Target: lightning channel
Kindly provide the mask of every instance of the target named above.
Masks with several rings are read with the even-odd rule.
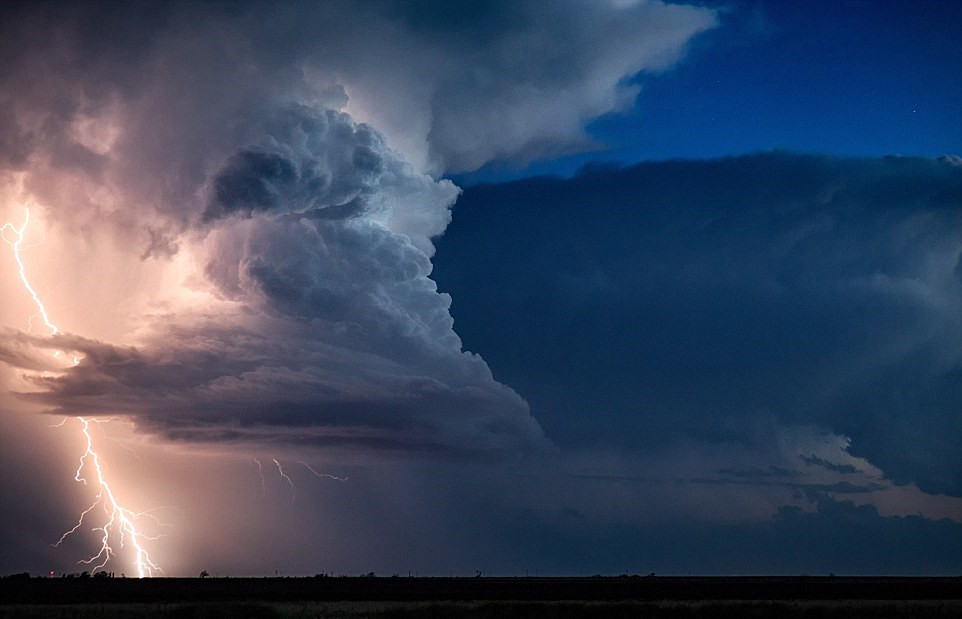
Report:
[[[58,327],[52,323],[41,299],[31,284],[26,274],[26,270],[21,255],[21,246],[24,240],[24,234],[29,224],[30,218],[30,208],[25,208],[24,223],[18,228],[9,222],[0,227],[0,234],[5,242],[12,247],[15,260],[18,266],[21,281],[35,303],[46,327],[51,331],[51,335],[56,335],[59,331]],[[8,231],[12,231],[14,239],[13,242],[7,238]]]
[[[90,514],[99,506],[103,508],[106,520],[99,526],[95,526],[92,530],[100,533],[100,547],[97,553],[77,562],[88,565],[96,564],[92,569],[93,573],[104,568],[116,555],[115,547],[132,546],[134,551],[134,565],[140,578],[151,576],[157,571],[163,571],[153,562],[144,546],[144,541],[158,539],[146,535],[138,529],[136,521],[147,514],[147,512],[136,513],[123,506],[108,482],[105,468],[95,447],[90,431],[91,424],[99,424],[100,420],[94,418],[76,417],[80,424],[86,447],[75,474],[75,480],[88,486],[87,471],[92,469],[97,491],[94,502],[82,512],[76,524],[64,533],[54,546],[58,547],[70,536],[80,529]],[[51,320],[40,296],[30,283],[22,257],[23,243],[30,220],[30,209],[25,207],[24,221],[19,227],[9,222],[0,227],[0,236],[11,248],[18,268],[21,282],[30,295],[45,325],[54,336],[61,331]],[[66,419],[56,426],[61,427],[66,423]],[[74,366],[81,361],[74,357]],[[53,356],[58,356],[62,353],[58,351]]]
[[[82,426],[82,433],[86,440],[86,448],[75,474],[75,479],[87,485],[86,470],[91,467],[95,473],[98,492],[93,503],[82,513],[75,526],[63,534],[54,546],[59,546],[64,540],[81,527],[86,516],[100,504],[103,508],[107,518],[106,523],[92,529],[101,533],[101,544],[98,553],[79,562],[89,565],[99,561],[92,571],[104,568],[116,553],[110,541],[116,536],[121,547],[128,542],[134,549],[134,562],[139,578],[152,576],[155,571],[162,571],[152,560],[143,546],[144,540],[157,540],[138,531],[135,521],[146,514],[146,512],[135,513],[120,504],[109,484],[99,454],[94,450],[90,427],[90,423],[99,423],[100,420],[77,417]]]
[[[266,480],[264,476],[262,464],[258,458],[254,457],[253,460],[256,463],[261,484],[262,496],[262,500],[266,495]]]
[[[292,504],[296,497],[296,489],[293,481],[286,473],[282,465],[276,458],[271,458],[276,466],[279,473],[282,478],[286,481],[290,488],[291,494],[291,498]]]
[[[329,474],[324,473],[320,473],[308,464],[302,461],[298,461],[298,463],[307,468],[311,473],[317,477],[322,478],[326,478],[338,481],[346,481],[350,478],[346,477],[341,477]]]

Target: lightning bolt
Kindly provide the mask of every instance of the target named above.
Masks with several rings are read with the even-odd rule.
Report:
[[[138,531],[134,521],[148,514],[144,512],[136,513],[122,506],[116,498],[107,480],[98,453],[94,450],[90,429],[90,423],[99,423],[99,420],[76,417],[82,426],[82,433],[86,440],[86,449],[80,460],[75,476],[76,480],[88,485],[84,472],[90,463],[95,473],[99,490],[93,503],[82,513],[75,526],[63,534],[54,547],[58,546],[69,536],[81,527],[86,516],[99,505],[103,506],[107,519],[103,525],[92,530],[101,532],[101,546],[98,553],[79,562],[90,565],[99,560],[93,571],[103,568],[115,554],[111,541],[115,531],[122,547],[127,539],[135,550],[134,561],[139,577],[152,576],[154,570],[162,571],[150,558],[142,543],[145,540],[155,540],[157,537],[149,537]]]
[[[346,477],[339,477],[334,475],[322,473],[317,472],[315,469],[308,464],[302,461],[297,462],[305,467],[313,474],[317,477],[330,479],[338,481],[346,481],[350,478]]]
[[[30,283],[27,277],[24,264],[21,255],[21,246],[24,240],[24,234],[26,229],[29,224],[30,216],[29,208],[26,208],[24,222],[19,228],[10,223],[5,223],[0,229],[0,234],[5,242],[12,247],[14,257],[19,269],[19,275],[22,283],[31,296],[34,302],[37,307],[45,325],[51,331],[51,335],[56,335],[59,331],[58,327],[52,323],[41,299]],[[13,232],[14,240],[10,241],[7,237],[8,230]]]
[[[296,498],[296,486],[293,480],[287,473],[283,466],[278,459],[272,457],[271,459],[275,466],[279,475],[289,487],[291,494],[291,502],[293,503]],[[266,480],[262,463],[256,456],[252,459],[258,468],[258,474],[261,482],[262,498],[266,495]],[[345,482],[346,478],[340,478],[330,475],[320,474],[304,462],[298,462],[307,468],[318,477],[326,477]]]
[[[152,576],[155,571],[162,571],[150,558],[144,547],[144,541],[158,539],[146,535],[138,530],[136,521],[149,513],[145,512],[136,513],[124,507],[117,498],[107,479],[105,468],[98,453],[95,449],[90,431],[90,424],[100,424],[100,419],[77,417],[82,427],[81,431],[87,445],[75,474],[75,480],[88,485],[86,471],[92,467],[96,482],[97,492],[94,502],[82,512],[76,524],[62,535],[54,547],[58,546],[81,527],[88,515],[99,505],[104,509],[106,520],[102,525],[92,529],[101,533],[99,552],[78,562],[89,565],[97,563],[91,570],[95,572],[105,567],[110,560],[116,556],[113,539],[122,547],[129,543],[134,548],[134,563],[139,577]],[[9,222],[0,227],[0,237],[12,248],[14,257],[19,269],[20,280],[30,295],[51,335],[56,335],[61,331],[51,320],[41,298],[31,284],[27,275],[21,252],[26,230],[30,221],[30,210],[26,207],[23,224],[18,227]],[[74,356],[74,365],[80,360]],[[53,356],[58,356],[62,353],[58,351]],[[65,419],[58,427],[64,425]]]
[[[266,496],[266,480],[263,471],[263,467],[259,459],[255,457],[253,460],[256,464],[258,469],[258,473],[260,478],[262,493],[262,498]]]
[[[295,486],[293,481],[285,472],[280,462],[275,458],[271,458],[276,466],[281,477],[286,481],[290,488],[292,500],[292,504],[294,502],[296,495],[296,491]]]

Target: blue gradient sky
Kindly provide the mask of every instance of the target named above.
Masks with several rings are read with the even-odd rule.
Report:
[[[665,72],[634,77],[643,86],[633,108],[625,113],[609,114],[592,122],[587,128],[603,150],[518,166],[496,161],[475,172],[452,176],[463,184],[540,174],[569,174],[588,161],[609,160],[625,163],[676,158],[707,158],[774,150],[850,156],[935,156],[958,153],[962,147],[962,58],[958,51],[962,3],[945,0],[814,1],[802,2],[775,0],[764,2],[709,2],[701,4],[720,8],[720,26],[695,38],[685,59]]]

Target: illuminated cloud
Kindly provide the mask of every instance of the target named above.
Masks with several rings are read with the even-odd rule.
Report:
[[[205,441],[241,440],[363,446],[379,450],[431,452],[467,452],[542,447],[546,444],[523,399],[496,381],[481,358],[462,351],[448,309],[450,301],[430,279],[431,238],[445,228],[457,188],[415,172],[387,148],[380,135],[341,112],[296,107],[269,116],[261,142],[243,146],[209,176],[195,230],[178,240],[183,252],[190,252],[200,285],[208,294],[209,304],[149,318],[135,347],[122,347],[67,336],[55,344],[79,356],[80,364],[61,373],[30,378],[38,392],[27,396],[58,413],[77,415],[128,414],[144,429],[178,439]],[[19,346],[22,335],[3,348],[7,361],[29,369]]]
[[[26,397],[64,414],[128,414],[144,429],[184,440],[240,439],[362,445],[380,449],[430,451],[543,448],[547,443],[521,396],[494,380],[482,358],[463,351],[448,310],[451,300],[430,280],[433,239],[445,231],[459,189],[426,173],[477,167],[496,156],[523,159],[589,145],[582,128],[587,119],[629,105],[639,88],[625,81],[639,71],[664,69],[680,58],[690,37],[715,25],[714,11],[656,3],[637,5],[561,3],[547,14],[539,2],[481,3],[464,8],[390,2],[246,3],[228,6],[176,3],[116,4],[14,4],[0,29],[0,160],[6,169],[4,217],[18,218],[20,204],[34,204],[45,247],[32,255],[35,275],[53,258],[84,254],[89,270],[108,264],[95,286],[58,287],[51,304],[71,308],[94,306],[84,298],[117,299],[103,325],[74,311],[59,313],[80,335],[60,339],[82,358],[80,365],[46,376],[29,375]],[[37,353],[24,349],[24,337],[14,334],[2,344],[6,363],[35,372]]]

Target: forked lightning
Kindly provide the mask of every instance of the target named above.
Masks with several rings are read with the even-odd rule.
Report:
[[[100,532],[100,547],[97,553],[78,562],[93,565],[92,571],[103,569],[116,554],[115,546],[123,547],[129,544],[134,550],[134,565],[139,577],[153,576],[155,571],[162,571],[151,559],[144,545],[145,541],[156,539],[148,536],[138,530],[136,521],[146,513],[134,513],[122,505],[108,482],[106,472],[99,455],[94,448],[90,428],[91,424],[100,424],[99,419],[76,417],[81,425],[86,447],[75,475],[76,480],[88,485],[86,470],[93,470],[97,492],[94,502],[82,512],[75,526],[64,533],[54,546],[58,546],[84,524],[84,520],[100,505],[104,511],[106,520],[91,530]],[[14,257],[19,269],[20,280],[30,295],[51,335],[59,334],[59,329],[51,320],[41,298],[30,283],[21,254],[25,233],[30,221],[30,210],[26,207],[23,224],[18,227],[11,223],[5,223],[0,229],[3,240],[12,248]],[[79,359],[75,358],[74,363],[79,363]],[[54,356],[61,355],[59,350]]]

